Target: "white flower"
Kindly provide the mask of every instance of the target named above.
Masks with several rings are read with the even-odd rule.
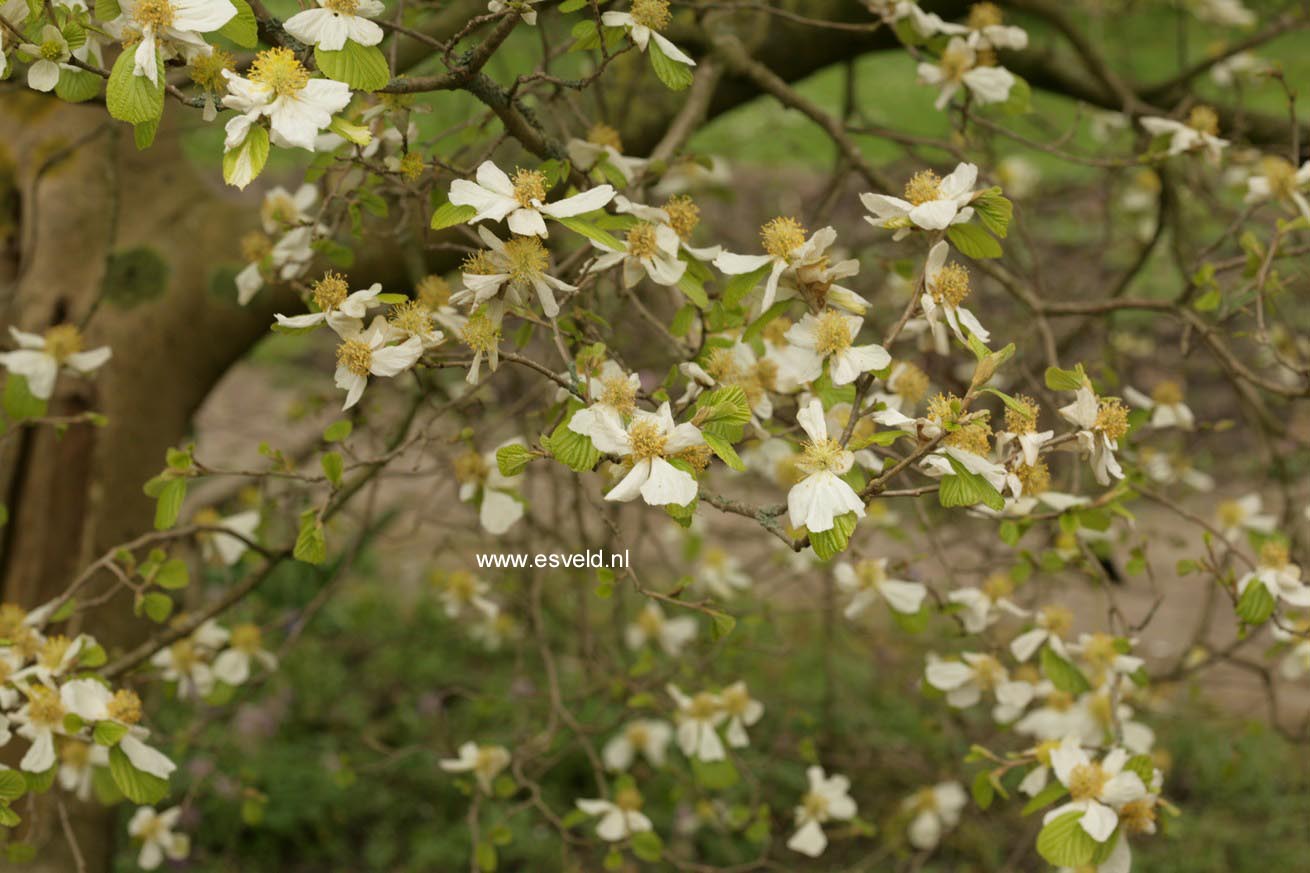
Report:
[[[721,600],[727,600],[738,592],[750,589],[752,578],[742,567],[740,558],[728,551],[717,546],[706,546],[700,557],[696,572],[693,575],[693,585]]]
[[[566,151],[571,162],[579,169],[588,173],[602,164],[606,164],[620,175],[626,184],[630,184],[649,165],[646,159],[627,156],[621,153],[621,143],[618,132],[613,128],[604,124],[596,124],[589,132],[587,140],[572,138],[566,144]]]
[[[1142,127],[1153,136],[1169,136],[1167,153],[1171,156],[1202,149],[1211,161],[1217,162],[1223,149],[1229,145],[1229,141],[1218,137],[1218,118],[1213,110],[1204,105],[1193,107],[1186,123],[1162,117],[1150,116],[1141,118]]]
[[[229,646],[215,658],[213,665],[213,676],[231,686],[238,686],[243,684],[250,678],[252,663],[257,663],[270,671],[276,669],[278,662],[276,656],[262,647],[262,633],[259,627],[253,624],[242,624],[232,627],[229,639]]]
[[[785,337],[792,347],[788,356],[801,381],[810,382],[820,377],[826,360],[830,378],[835,386],[851,384],[863,373],[887,367],[891,361],[890,355],[879,344],[854,345],[854,341],[864,323],[862,317],[827,308],[817,316],[808,312],[800,321],[787,330]]]
[[[861,202],[872,214],[864,219],[876,227],[895,230],[893,239],[900,240],[915,227],[928,230],[943,230],[954,224],[968,222],[975,211],[968,205],[974,197],[973,187],[977,179],[978,167],[970,163],[961,163],[946,177],[940,178],[930,169],[915,174],[906,185],[903,199],[884,194],[866,193],[861,195]]]
[[[320,310],[295,316],[275,315],[276,322],[285,328],[302,329],[325,323],[342,335],[358,331],[370,308],[377,305],[377,297],[382,291],[381,283],[375,283],[368,288],[346,294],[348,287],[339,275],[330,272],[313,285],[312,296]]]
[[[1035,690],[1030,683],[1011,680],[1007,670],[994,656],[964,651],[959,661],[941,659],[930,653],[925,674],[926,681],[933,687],[945,693],[947,702],[951,707],[963,709],[974,706],[981,700],[984,691],[992,693],[997,700],[992,715],[998,723],[1008,723],[1017,718],[1032,699]]]
[[[717,728],[726,718],[719,696],[709,692],[701,692],[690,698],[675,685],[670,684],[665,688],[678,707],[675,717],[677,741],[681,750],[689,757],[708,762],[722,760],[726,757],[724,745],[717,732]]]
[[[974,589],[956,589],[945,596],[952,603],[958,603],[962,609],[957,614],[964,625],[964,633],[980,633],[1000,621],[1003,613],[1021,617],[1029,614],[1010,599],[1010,593],[1015,588],[1006,575],[998,573],[990,576],[981,586]]]
[[[82,352],[83,338],[77,328],[70,324],[62,324],[47,330],[44,336],[25,332],[11,326],[9,330],[19,348],[14,351],[0,353],[0,364],[11,372],[25,377],[31,394],[39,399],[50,399],[60,369],[82,375],[92,373],[111,358],[111,349],[107,346]]]
[[[500,445],[497,449],[482,455],[473,450],[456,461],[456,476],[460,483],[459,498],[462,502],[478,502],[480,523],[483,529],[496,536],[504,534],[524,515],[524,504],[514,495],[522,476],[505,477],[500,471],[496,456],[498,449],[511,445],[524,445],[522,438],[513,438]]]
[[[699,484],[693,475],[672,465],[667,458],[704,443],[700,430],[691,423],[675,424],[669,403],[665,401],[655,413],[637,409],[627,425],[611,407],[599,405],[577,411],[569,422],[570,430],[589,437],[599,451],[630,460],[633,465],[623,478],[606,496],[605,500],[626,502],[642,497],[649,506],[688,505],[696,496]]]
[[[1048,812],[1044,817],[1045,824],[1071,812],[1082,813],[1079,822],[1083,830],[1097,842],[1105,842],[1118,827],[1118,810],[1128,803],[1144,798],[1147,794],[1146,786],[1135,772],[1123,770],[1130,756],[1126,750],[1117,748],[1109,752],[1099,763],[1092,760],[1076,740],[1069,738],[1050,754],[1051,764],[1057,778],[1070,792],[1071,801]]]
[[[41,44],[20,43],[19,50],[35,58],[28,71],[28,84],[32,89],[43,92],[48,92],[54,89],[60,76],[60,72],[71,56],[69,46],[58,27],[47,23],[41,31]]]
[[[906,831],[911,845],[920,850],[929,850],[936,847],[944,833],[957,825],[962,811],[967,803],[967,796],[962,786],[956,782],[945,782],[932,787],[922,789],[903,801],[903,808],[912,815]]]
[[[1305,607],[1310,605],[1310,587],[1301,582],[1301,567],[1289,562],[1287,546],[1274,538],[1263,543],[1255,570],[1246,573],[1238,580],[1237,589],[1239,597],[1244,593],[1252,582],[1260,583],[1276,601],[1281,600],[1295,606]]]
[[[940,241],[931,248],[926,261],[924,279],[925,289],[920,301],[925,318],[931,327],[940,353],[944,353],[945,329],[941,323],[942,316],[958,340],[967,345],[966,329],[984,343],[989,342],[990,334],[970,311],[960,304],[972,293],[968,269],[957,263],[946,264],[950,246],[944,241]]]
[[[576,801],[577,808],[588,815],[601,817],[596,829],[597,836],[606,841],[615,842],[626,839],[637,833],[651,831],[653,826],[649,818],[640,812],[642,800],[641,795],[633,788],[626,788],[619,791],[614,802],[601,799],[580,799]]]
[[[1254,26],[1258,20],[1256,14],[1244,6],[1241,0],[1191,0],[1189,5],[1193,13],[1200,20],[1224,26],[1244,28]]]
[[[363,46],[374,46],[381,42],[384,35],[381,27],[369,19],[383,13],[385,6],[380,0],[316,0],[319,8],[312,8],[297,13],[286,20],[282,26],[288,33],[302,42],[327,51],[337,51],[343,49],[347,39]]]
[[[789,520],[794,528],[803,526],[812,534],[832,530],[837,517],[853,512],[860,518],[865,514],[864,503],[850,485],[839,477],[850,471],[854,461],[854,455],[829,436],[821,403],[815,399],[797,412],[797,420],[810,438],[795,466],[807,475],[788,491]]]
[[[1285,159],[1275,156],[1265,156],[1259,163],[1260,172],[1252,174],[1247,181],[1248,190],[1244,201],[1248,203],[1257,203],[1272,199],[1289,200],[1304,218],[1310,221],[1310,205],[1302,191],[1310,182],[1310,161],[1304,162],[1299,169]]]
[[[624,636],[627,647],[635,651],[652,642],[657,643],[662,650],[671,657],[678,657],[686,645],[695,638],[697,630],[695,619],[689,616],[679,616],[671,619],[667,618],[657,603],[649,602],[642,609],[635,620],[626,627]]]
[[[734,748],[748,747],[750,743],[746,728],[757,723],[764,713],[764,705],[750,696],[746,685],[742,680],[725,687],[719,694],[720,704],[727,718],[728,723],[725,735],[729,745]]]
[[[821,825],[831,820],[849,820],[855,817],[858,808],[849,794],[850,783],[848,778],[839,774],[827,775],[821,766],[812,766],[807,769],[808,790],[794,812],[797,830],[787,842],[787,848],[810,857],[819,857],[829,843]]]
[[[1063,634],[1067,633],[1072,625],[1073,615],[1067,608],[1056,606],[1046,606],[1036,612],[1035,619],[1035,627],[1015,637],[1010,644],[1010,650],[1017,661],[1024,662],[1030,659],[1044,643],[1049,642],[1058,654],[1064,655],[1062,641]]]
[[[1028,35],[1022,28],[1004,24],[1002,13],[999,7],[990,2],[974,3],[971,8],[966,27],[968,43],[978,50],[1007,50],[1020,51],[1028,46]]]
[[[423,343],[419,337],[411,337],[396,345],[387,345],[388,337],[385,322],[375,325],[367,331],[342,340],[337,349],[337,366],[334,376],[335,385],[347,392],[343,410],[351,408],[358,402],[367,384],[368,376],[392,377],[412,367],[423,353]]]
[[[107,747],[92,743],[69,739],[65,741],[60,747],[58,779],[60,787],[85,802],[91,799],[95,781],[95,772],[97,768],[107,768],[109,763],[109,751]]]
[[[1300,640],[1290,649],[1280,664],[1280,674],[1289,681],[1296,681],[1302,678],[1310,672],[1310,640]],[[1277,626],[1274,631],[1277,633]]]
[[[544,217],[559,218],[572,217],[603,208],[615,196],[613,187],[606,184],[549,204],[544,202],[550,184],[540,170],[518,169],[512,179],[490,161],[485,161],[476,170],[476,182],[463,179],[453,181],[449,193],[449,203],[460,206],[473,206],[477,211],[469,222],[508,220],[509,229],[514,233],[526,236],[549,236]]]
[[[222,71],[227,80],[228,93],[223,99],[223,105],[240,113],[228,121],[226,128],[225,151],[231,151],[243,145],[252,125],[265,116],[269,119],[272,143],[282,147],[297,147],[314,152],[318,133],[331,124],[333,114],[341,111],[349,104],[352,94],[345,83],[323,78],[312,79],[289,48],[275,47],[260,52],[249,69],[247,78],[227,70]]]
[[[182,812],[181,807],[174,807],[159,813],[152,807],[139,807],[128,823],[128,834],[142,843],[138,859],[139,866],[146,870],[157,869],[164,859],[179,861],[186,858],[190,850],[190,841],[187,835],[173,833]]]
[[[589,272],[600,272],[622,264],[622,278],[624,287],[632,287],[645,275],[658,285],[673,286],[683,277],[688,265],[677,257],[683,243],[663,210],[636,204],[619,195],[615,200],[617,212],[637,215],[641,219],[626,231],[622,249],[617,249],[593,240],[593,245],[604,252],[589,268]]]
[[[1193,430],[1195,422],[1192,411],[1182,400],[1182,392],[1177,384],[1169,381],[1164,381],[1157,385],[1150,396],[1130,386],[1124,386],[1124,397],[1131,405],[1150,411],[1151,415],[1149,426],[1156,429],[1175,427],[1184,430]]]
[[[865,559],[853,566],[847,562],[840,562],[833,568],[837,586],[852,597],[843,614],[849,619],[854,619],[881,598],[885,600],[891,609],[902,614],[911,615],[918,613],[927,594],[927,588],[920,583],[887,578],[887,558]]]
[[[509,765],[511,758],[509,751],[500,746],[482,746],[469,740],[459,747],[457,757],[453,759],[443,759],[438,763],[444,772],[459,773],[469,772],[473,773],[482,791],[488,794],[492,793],[493,780]]]
[[[133,692],[121,691],[116,694],[96,679],[75,679],[63,685],[60,690],[60,698],[63,708],[90,724],[105,721],[114,722],[129,728],[117,744],[135,768],[161,779],[168,779],[177,766],[164,754],[149,746],[143,740],[149,735],[146,730],[134,725],[140,714],[140,700]]]
[[[1117,399],[1099,399],[1089,386],[1085,385],[1076,390],[1075,402],[1058,410],[1063,418],[1079,427],[1078,438],[1079,446],[1089,453],[1096,481],[1102,485],[1108,485],[1111,478],[1123,478],[1123,473],[1114,454],[1118,447],[1118,439],[1127,433],[1127,411]]]
[[[555,295],[555,291],[568,292],[575,291],[577,287],[549,275],[550,255],[537,236],[517,236],[503,242],[485,227],[478,227],[478,234],[489,249],[476,253],[465,261],[462,268],[463,289],[451,296],[450,303],[475,307],[488,302],[491,319],[498,322],[503,315],[505,304],[526,305],[525,291],[534,291],[547,318],[555,318],[560,310]]]
[[[160,670],[162,680],[178,683],[178,698],[184,700],[194,695],[205,697],[212,692],[215,682],[210,660],[227,641],[229,633],[211,619],[196,629],[189,637],[181,639],[152,656],[150,663]]]
[[[1001,160],[996,167],[996,175],[1007,196],[1013,199],[1025,199],[1037,192],[1042,176],[1041,170],[1036,164],[1020,155],[1011,155]]]
[[[515,11],[525,23],[531,26],[535,26],[537,22],[537,12],[528,7],[536,4],[540,0],[488,0],[488,11],[492,13],[501,13],[507,11]]]
[[[179,56],[189,59],[199,54],[208,54],[213,50],[199,34],[218,31],[237,15],[237,8],[228,0],[125,0],[120,4],[121,14],[110,29],[124,35],[132,35],[140,38],[134,49],[134,75],[144,77],[154,83],[159,77],[158,62],[161,54],[164,60]]]
[[[998,492],[1003,491],[1010,483],[1010,478],[1005,468],[979,453],[964,447],[965,443],[958,445],[947,445],[924,458],[920,465],[921,471],[934,478],[940,478],[958,475],[955,464],[964,467],[968,472],[982,477]],[[967,425],[949,436],[964,435],[960,439],[971,438],[973,434],[985,433],[977,429],[977,425]],[[979,437],[985,441],[986,435]]]
[[[64,718],[67,713],[58,692],[44,685],[37,684],[25,689],[29,700],[11,717],[19,726],[16,732],[30,742],[30,746],[18,765],[22,771],[33,773],[46,773],[56,764],[54,741],[55,734],[64,735]]]
[[[1214,83],[1224,88],[1231,88],[1241,79],[1247,77],[1255,78],[1270,73],[1273,67],[1268,61],[1249,52],[1239,52],[1212,66],[1210,75]]]
[[[194,524],[223,529],[232,533],[212,532],[201,533],[198,537],[203,558],[207,561],[231,566],[238,562],[249,548],[247,540],[253,540],[260,523],[260,512],[256,510],[245,511],[221,518],[212,510],[206,510],[193,518]]]
[[[654,768],[662,768],[666,760],[667,748],[673,737],[673,728],[666,721],[649,719],[637,719],[627,723],[621,732],[609,740],[602,749],[602,757],[606,768],[612,771],[626,771],[632,764],[637,754],[641,754]]]
[[[831,304],[861,316],[867,309],[868,303],[854,292],[834,283],[859,273],[859,262],[851,259],[832,264],[826,251],[836,242],[836,231],[831,227],[824,227],[807,238],[805,230],[795,218],[780,215],[762,226],[760,233],[765,254],[750,256],[721,251],[714,259],[714,266],[726,275],[743,275],[753,273],[767,266],[770,270],[759,307],[761,312],[768,310],[773,304],[781,287],[785,297],[800,296],[819,307]]]
[[[663,54],[671,60],[690,66],[695,66],[695,61],[659,32],[668,25],[671,16],[668,10],[668,0],[633,0],[629,12],[610,11],[602,14],[602,22],[605,27],[625,28],[640,51],[646,52],[652,38]]]
[[[1236,540],[1244,530],[1261,534],[1268,534],[1274,532],[1277,522],[1277,516],[1263,512],[1262,499],[1259,494],[1253,493],[1239,498],[1220,502],[1216,511],[1216,521],[1224,537],[1231,542]]]
[[[609,359],[601,364],[597,373],[587,378],[587,394],[594,407],[606,407],[624,419],[633,414],[637,397],[641,389],[640,377],[635,373],[626,373],[620,365]]]
[[[918,75],[920,82],[941,87],[935,106],[940,111],[963,86],[968,89],[976,103],[981,105],[1006,102],[1016,81],[1016,77],[1002,66],[978,66],[977,52],[965,39],[955,37],[950,40],[937,63],[921,62],[918,67]]]

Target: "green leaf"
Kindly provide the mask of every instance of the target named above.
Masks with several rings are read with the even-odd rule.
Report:
[[[385,56],[377,46],[363,46],[348,39],[341,50],[330,51],[315,47],[314,54],[316,65],[328,77],[346,83],[354,90],[375,91],[386,86],[391,78],[389,65]]]
[[[326,558],[326,545],[323,525],[317,511],[313,509],[308,509],[301,512],[299,532],[293,550],[293,556],[298,560],[315,565],[323,563]]]
[[[809,533],[810,542],[816,556],[825,561],[829,560],[844,551],[848,546],[850,537],[857,525],[857,517],[854,511],[834,518],[834,527],[827,531]]]
[[[493,844],[487,841],[480,841],[477,845],[475,851],[475,859],[479,870],[483,873],[493,873],[497,868],[498,861],[496,849]]]
[[[254,125],[249,128],[244,141],[234,149],[224,152],[222,165],[224,181],[228,184],[242,189],[260,175],[267,161],[270,149],[269,134],[263,126]]]
[[[24,772],[23,775],[29,791],[37,793],[43,793],[48,790],[52,786],[58,768],[54,766],[42,773],[32,773]]]
[[[568,13],[581,10],[587,6],[589,0],[565,0],[558,6],[558,11],[562,13]]]
[[[258,42],[258,32],[257,21],[252,9],[246,0],[231,0],[237,10],[237,14],[219,29],[217,33],[244,48],[254,48]]]
[[[466,223],[477,214],[477,209],[472,206],[458,206],[446,201],[434,211],[429,226],[434,230],[440,230]]]
[[[172,613],[174,604],[169,596],[161,592],[151,592],[143,596],[140,602],[140,609],[148,618],[157,623],[164,623]]]
[[[333,486],[339,487],[341,483],[344,465],[342,457],[339,452],[331,451],[323,454],[321,458],[321,465],[324,473]]]
[[[12,769],[0,770],[0,801],[7,803],[20,797],[26,792],[27,786],[26,780],[20,772]]]
[[[654,831],[644,831],[636,834],[632,837],[631,846],[633,853],[638,859],[651,863],[659,862],[663,853],[663,841]]]
[[[554,458],[576,472],[584,472],[593,469],[601,458],[601,454],[594,446],[590,438],[569,429],[568,424],[577,411],[582,408],[582,404],[572,400],[570,412],[545,442],[545,446]]]
[[[165,530],[174,526],[178,519],[187,490],[187,480],[183,478],[173,478],[165,481],[158,495],[154,520],[155,530]]]
[[[575,217],[553,219],[567,228],[612,251],[626,251],[626,246],[615,237],[591,223]]]
[[[159,125],[159,118],[133,125],[133,132],[134,144],[140,152],[150,147],[153,143],[157,133]]]
[[[672,91],[682,91],[691,85],[694,79],[692,71],[686,64],[673,60],[666,55],[655,40],[651,39],[647,45],[647,53],[650,59],[652,68],[662,83]]]
[[[1090,862],[1097,852],[1098,844],[1081,826],[1080,822],[1083,815],[1082,811],[1073,811],[1060,816],[1044,826],[1037,838],[1036,847],[1039,854],[1048,862],[1058,867],[1079,867]]]
[[[327,442],[339,442],[347,438],[351,433],[353,429],[353,423],[348,419],[343,419],[335,422],[324,429],[323,434],[323,439]]]
[[[699,308],[704,309],[709,306],[709,300],[702,282],[696,279],[691,270],[686,270],[676,284],[677,289],[682,292],[685,297]]]
[[[497,468],[504,477],[512,477],[520,475],[533,458],[531,451],[526,446],[516,443],[511,443],[497,449],[496,454]]]
[[[734,449],[731,443],[716,434],[703,432],[702,435],[705,442],[717,456],[731,469],[739,471],[745,471],[745,465]]]
[[[1155,777],[1156,767],[1153,759],[1150,755],[1138,754],[1129,759],[1123,769],[1137,774],[1145,786],[1150,787]]]
[[[1080,364],[1075,370],[1066,370],[1056,367],[1048,367],[1044,377],[1047,388],[1059,391],[1075,391],[1086,385],[1086,376]]]
[[[93,732],[93,739],[96,744],[107,747],[115,746],[126,735],[128,730],[127,726],[117,722],[109,721],[101,721],[96,723]]]
[[[3,409],[7,417],[16,421],[45,416],[47,409],[47,401],[32,394],[25,377],[11,372],[6,379],[3,401]]]
[[[983,770],[976,774],[971,784],[971,793],[975,802],[981,810],[987,810],[991,805],[995,796],[995,788],[991,780],[991,775],[989,771]]]
[[[156,82],[149,81],[146,77],[134,75],[135,51],[123,51],[115,62],[106,88],[106,104],[111,117],[133,124],[139,124],[157,119],[162,115],[164,99],[163,79],[164,65],[161,59],[157,61],[159,77]]]
[[[733,442],[741,439],[743,427],[751,420],[752,411],[748,400],[741,386],[729,386],[704,393],[698,398],[695,407],[696,413],[694,417],[703,434],[713,434]]]
[[[691,763],[696,783],[705,789],[712,791],[721,791],[735,786],[741,779],[735,766],[729,761],[724,760],[711,762],[705,762],[694,758]]]
[[[127,798],[138,804],[153,805],[163,799],[168,793],[169,786],[168,781],[139,770],[133,766],[125,754],[119,746],[114,746],[109,753],[109,767],[114,783]]]
[[[55,88],[56,95],[62,100],[72,103],[83,102],[99,96],[102,78],[93,72],[77,69],[61,69],[59,79]]]
[[[1055,652],[1049,645],[1042,649],[1040,661],[1042,671],[1060,691],[1075,695],[1083,693],[1091,689],[1090,682],[1076,666]]]
[[[95,18],[101,21],[111,21],[121,15],[121,8],[117,0],[95,0],[93,8]]]
[[[1245,623],[1251,625],[1259,625],[1267,621],[1273,613],[1275,606],[1275,600],[1264,584],[1258,580],[1253,578],[1249,583],[1238,601],[1236,608],[1236,614]]]
[[[1013,203],[1002,194],[1002,189],[998,187],[993,187],[982,192],[974,198],[971,204],[984,226],[999,238],[1006,238],[1013,214]]]
[[[729,308],[739,305],[746,296],[762,281],[772,272],[772,264],[766,264],[752,272],[734,276],[726,283],[721,296],[723,306]]]
[[[1021,811],[1021,815],[1027,816],[1052,804],[1065,795],[1067,789],[1055,779],[1051,779],[1045,788],[1031,798]]]
[[[986,259],[1002,257],[1003,251],[1000,243],[979,225],[969,224],[957,224],[948,228],[946,235],[951,244],[962,254],[972,259]]]
[[[938,494],[940,503],[943,507],[964,506],[972,506],[981,503],[997,511],[1004,508],[1004,498],[983,476],[971,472],[961,463],[949,454],[944,455],[957,475],[944,477],[941,482]]]
[[[189,582],[189,572],[186,562],[180,559],[170,559],[160,566],[152,581],[161,588],[172,590],[180,589],[186,587]]]

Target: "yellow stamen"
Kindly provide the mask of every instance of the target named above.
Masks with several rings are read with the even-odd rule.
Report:
[[[804,244],[807,234],[805,229],[795,218],[783,216],[773,218],[761,228],[761,235],[764,251],[777,258],[786,260],[794,249]]]
[[[296,94],[306,86],[310,77],[308,70],[303,66],[290,49],[283,47],[275,47],[264,50],[257,54],[249,70],[249,78],[270,88],[279,96],[284,97]]]

